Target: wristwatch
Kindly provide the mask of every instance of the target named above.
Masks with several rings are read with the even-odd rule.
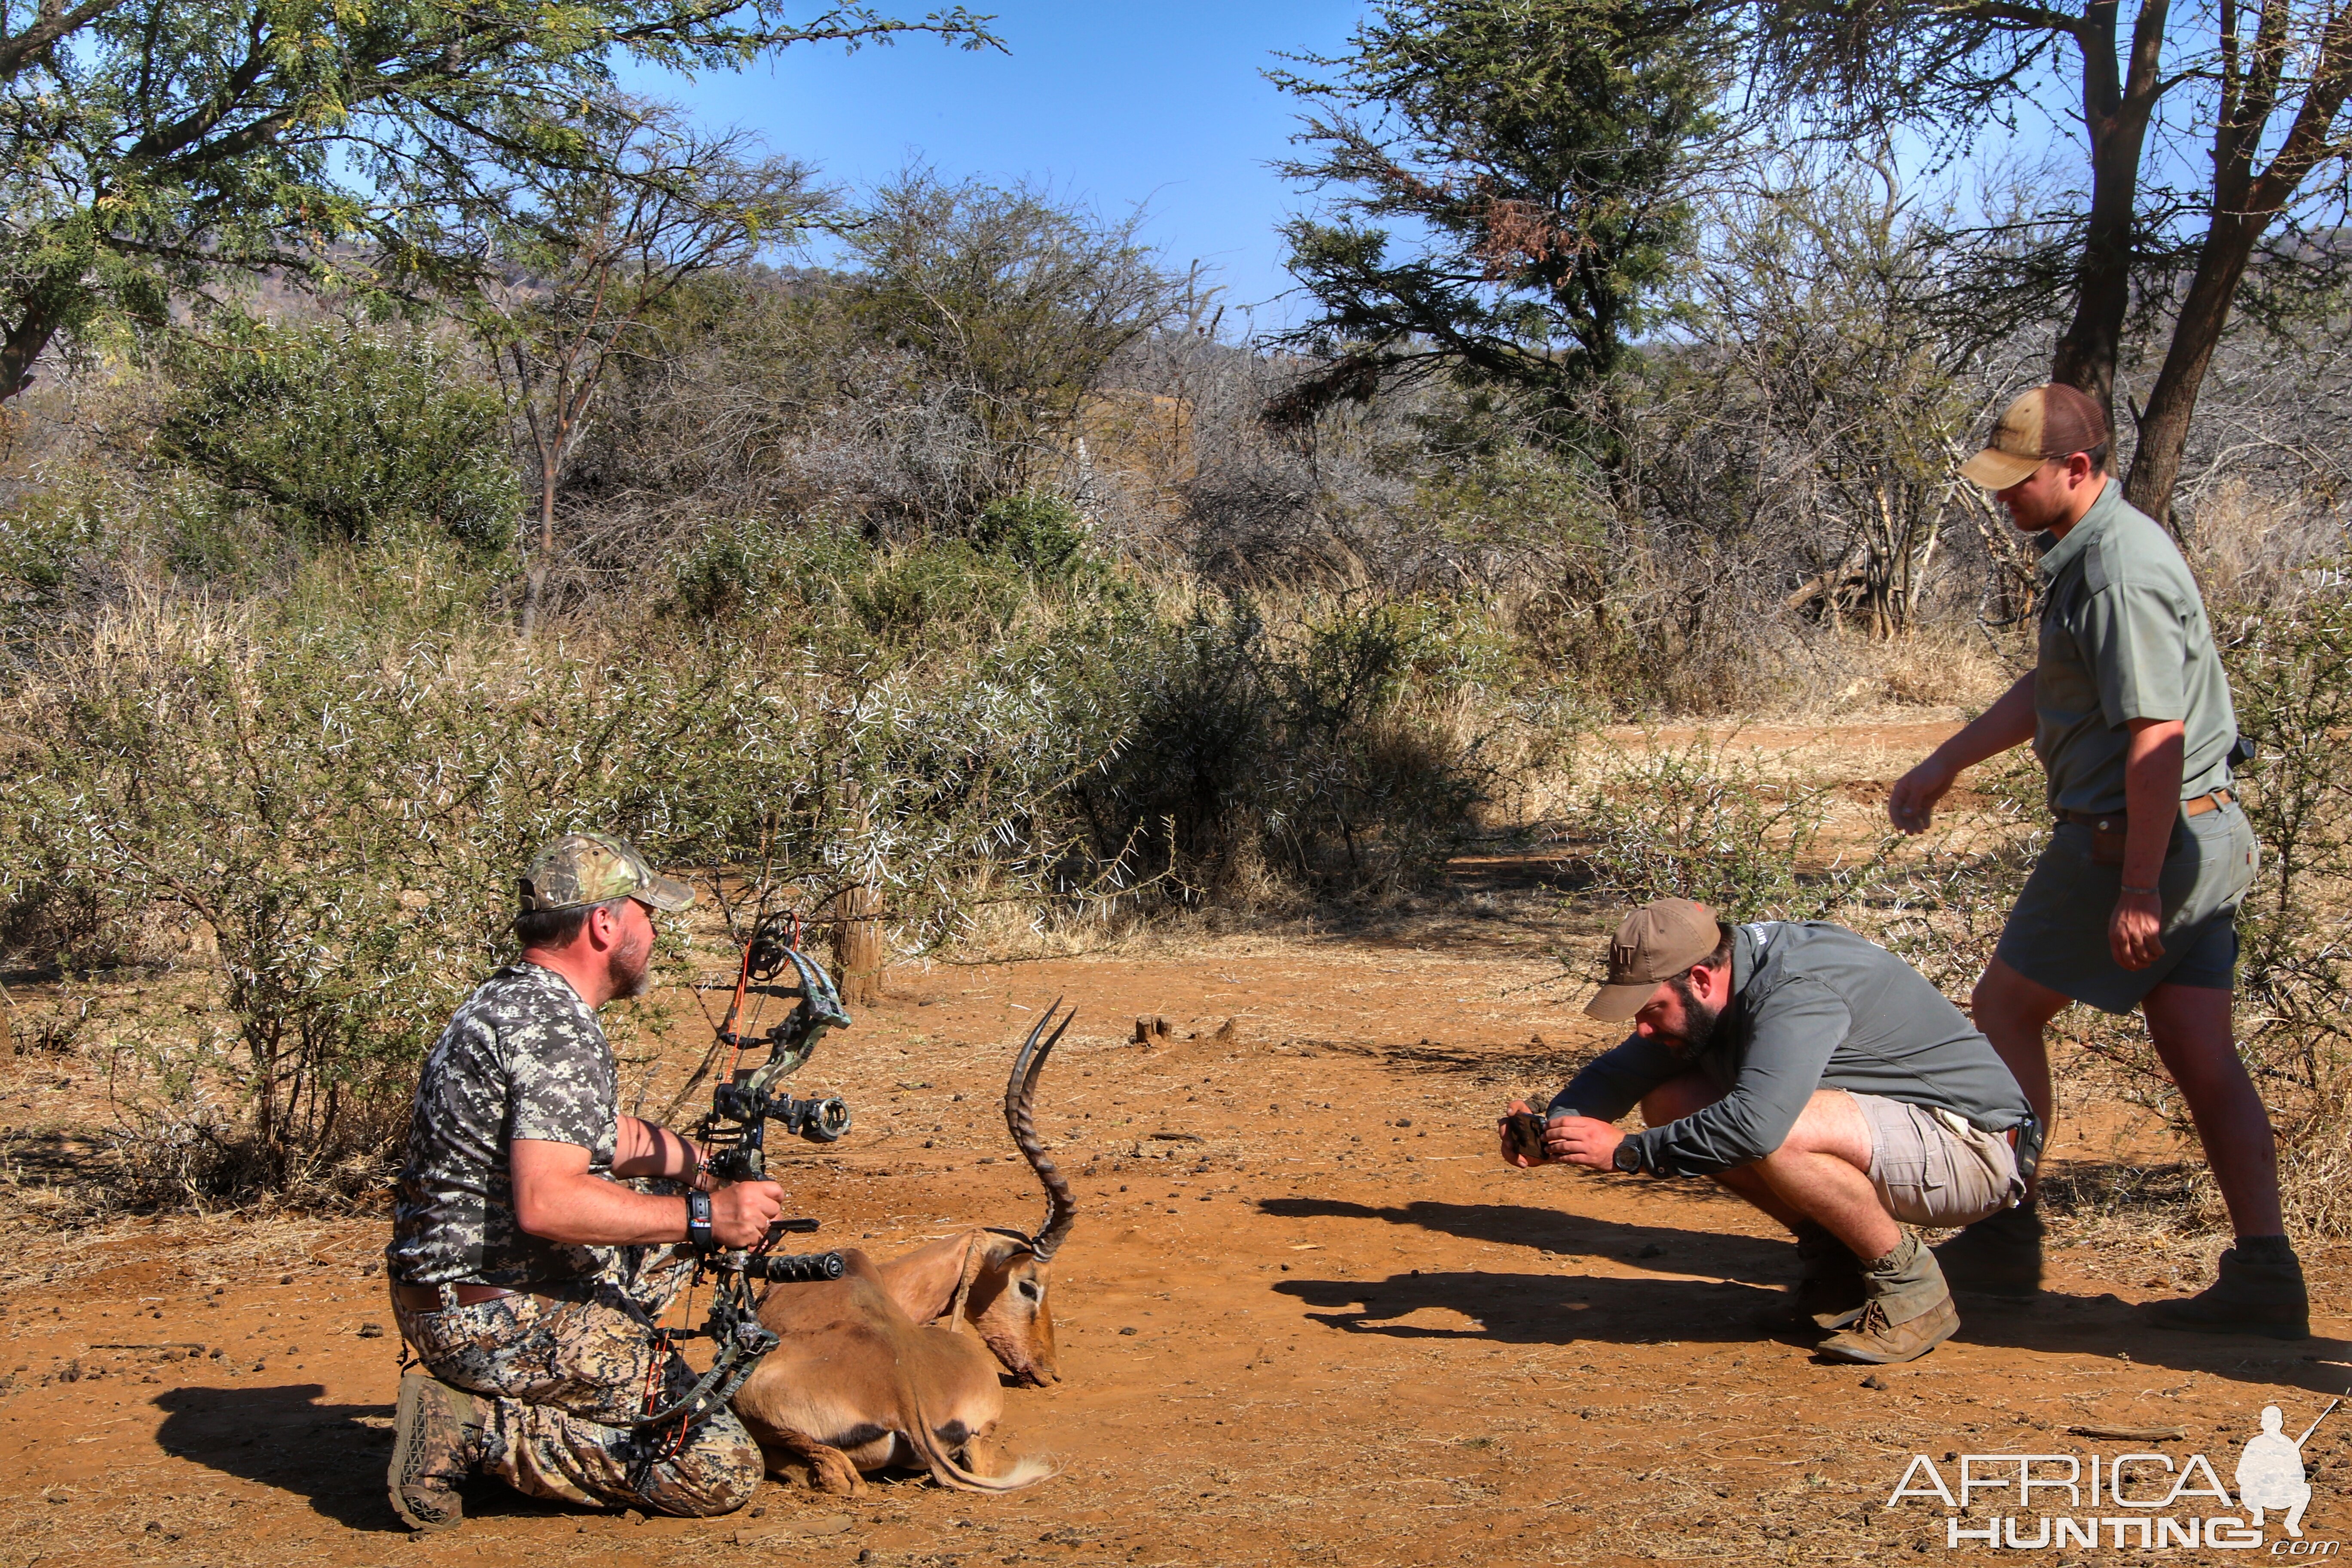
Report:
[[[709,1251],[713,1244],[711,1197],[708,1193],[694,1189],[686,1194],[688,1209],[688,1240],[699,1251]]]
[[[1612,1161],[1613,1169],[1623,1173],[1639,1173],[1644,1168],[1640,1150],[1629,1138],[1620,1142],[1613,1152]]]

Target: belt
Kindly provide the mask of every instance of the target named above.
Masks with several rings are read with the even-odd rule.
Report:
[[[419,1286],[394,1283],[391,1288],[392,1298],[398,1307],[415,1311],[439,1311],[459,1305],[470,1305],[522,1293],[510,1289],[474,1283],[459,1283],[452,1285]]]
[[[2087,826],[2099,833],[2124,833],[2126,828],[2126,818],[2124,813],[2097,814],[2060,807],[2055,814],[2062,820]],[[2182,802],[2179,809],[2181,816],[2190,818],[2201,816],[2234,802],[2233,793],[2225,787]]]

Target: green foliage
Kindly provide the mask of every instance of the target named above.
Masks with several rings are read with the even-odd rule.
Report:
[[[1019,622],[1135,613],[1138,596],[1092,548],[1081,519],[1057,498],[1016,498],[985,510],[971,539],[929,540],[877,549],[845,529],[744,521],[712,529],[671,560],[669,611],[706,621],[739,622],[790,615],[841,648],[872,640],[891,645],[986,642]]]
[[[996,499],[982,509],[972,526],[972,541],[982,550],[1007,556],[1041,584],[1067,583],[1087,562],[1090,542],[1085,521],[1067,501],[1052,495],[1031,494]]]
[[[2352,1231],[2352,957],[2343,942],[2347,890],[2352,890],[2352,600],[2336,592],[2248,616],[2245,632],[2226,653],[2242,731],[2257,747],[2258,760],[2244,774],[2240,795],[2262,845],[2263,864],[2241,913],[2241,1051],[2278,1110],[2283,1184],[2298,1224],[2334,1236]]]
[[[1916,624],[1952,504],[1951,453],[1979,418],[1972,354],[1948,329],[1945,271],[1932,226],[1887,163],[1852,173],[1785,160],[1772,190],[1727,205],[1693,321],[1713,351],[1659,370],[1657,395],[1685,401],[1726,443],[1748,447],[1738,470],[1755,493],[1725,499],[1740,510],[1785,517],[1801,544],[1801,604],[1807,613],[1838,625],[1849,615],[1880,639],[1904,636]]]
[[[1846,883],[1846,900],[1838,916],[1901,956],[1955,1000],[1966,997],[1990,962],[2008,916],[2051,835],[2045,775],[2029,751],[2020,750],[1970,772],[1966,788],[1982,797],[1979,819],[1957,827],[1949,821],[1922,842],[1889,835],[1874,858],[1855,866]]]
[[[64,930],[87,904],[123,923],[159,909],[205,931],[234,1031],[123,1039],[117,1082],[148,1172],[202,1192],[347,1187],[373,1178],[402,1127],[420,1057],[456,1002],[499,957],[513,870],[545,835],[588,823],[626,834],[660,860],[762,873],[812,919],[828,919],[845,887],[877,889],[898,942],[918,951],[956,938],[990,898],[1081,898],[1094,880],[1128,877],[1115,856],[1097,862],[1060,828],[1059,791],[1118,748],[1128,719],[1109,690],[1078,672],[1134,663],[1118,650],[1067,635],[841,659],[787,618],[652,648],[620,637],[610,658],[451,625],[470,581],[423,554],[373,549],[310,565],[288,594],[233,609],[170,599],[44,640],[10,717],[16,752],[0,789],[1,887],[26,935]]]
[[[903,353],[902,374],[968,424],[971,436],[952,457],[960,522],[995,502],[1029,495],[1059,458],[1058,441],[1119,350],[1177,317],[1197,296],[1192,278],[1167,270],[1157,253],[1138,237],[1141,214],[1109,220],[1026,185],[950,184],[918,169],[880,190],[845,235],[860,268],[849,283],[847,309],[872,339]]]
[[[881,556],[870,576],[848,588],[849,602],[868,630],[885,637],[901,640],[918,639],[939,630],[953,631],[976,624],[1002,627],[1029,598],[1029,584],[1021,568],[1008,557],[985,553],[959,540],[910,546]]]
[[[672,589],[656,607],[661,613],[710,622],[742,622],[821,607],[833,612],[847,603],[844,584],[857,582],[873,570],[876,552],[852,531],[816,525],[793,526],[758,518],[719,524],[698,532],[666,563]]]
[[[1731,921],[1818,918],[1837,902],[1844,879],[1808,867],[1827,814],[1824,789],[1780,777],[1755,760],[1704,735],[1678,747],[1654,743],[1639,752],[1613,751],[1601,767],[1573,828],[1601,892],[1623,904],[1675,896],[1705,901]]]
[[[1291,269],[1320,311],[1285,341],[1335,362],[1301,394],[1307,404],[1367,395],[1383,378],[1447,372],[1465,383],[1520,390],[1561,420],[1576,390],[1610,374],[1642,331],[1692,236],[1692,209],[1685,195],[1696,151],[1715,129],[1711,107],[1724,77],[1709,33],[1684,8],[1627,0],[1411,0],[1381,6],[1356,31],[1349,54],[1302,61],[1327,76],[1276,73],[1276,82],[1311,105],[1302,136],[1318,155],[1281,165],[1288,178],[1341,191],[1334,218],[1301,217],[1286,226]],[[1394,256],[1391,219],[1423,238]]]
[[[1463,837],[1494,783],[1478,735],[1464,733],[1446,709],[1460,675],[1425,618],[1382,603],[1312,605],[1295,620],[1277,627],[1249,595],[1196,605],[1183,623],[1161,629],[1141,662],[1120,672],[1133,726],[1116,763],[1072,787],[1101,846],[1144,839],[1200,891],[1248,898],[1269,880],[1332,894],[1375,896],[1420,881]]]
[[[289,328],[257,325],[223,345],[184,339],[170,355],[178,392],[155,437],[158,453],[259,507],[280,531],[304,540],[364,542],[413,523],[438,529],[477,548],[498,549],[513,540],[520,503],[504,411],[495,392],[473,380],[447,349],[425,337],[329,327]]]
[[[577,166],[591,153],[578,132],[583,106],[606,101],[624,61],[660,69],[733,68],[794,42],[882,40],[910,26],[855,7],[823,13],[803,26],[757,0],[680,8],[649,0],[589,0],[560,6],[499,0],[457,8],[419,0],[338,8],[262,0],[136,0],[64,6],[10,0],[0,16],[0,92],[11,132],[0,162],[0,204],[13,217],[0,248],[0,396],[10,395],[58,332],[88,336],[125,320],[163,326],[174,300],[203,297],[226,276],[276,268],[297,281],[395,289],[458,259],[457,216],[500,191],[516,172],[544,164]],[[972,45],[992,41],[973,18],[949,9],[914,26]]]

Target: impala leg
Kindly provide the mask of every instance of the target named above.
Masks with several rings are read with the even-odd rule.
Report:
[[[966,1469],[982,1476],[993,1477],[1001,1473],[1003,1468],[992,1432],[983,1432],[971,1435],[961,1446],[960,1460]]]
[[[780,1455],[783,1463],[806,1469],[810,1489],[825,1494],[861,1497],[866,1488],[858,1470],[842,1450],[824,1444],[804,1434],[788,1429],[773,1429],[761,1433],[761,1444],[772,1470],[781,1470]]]

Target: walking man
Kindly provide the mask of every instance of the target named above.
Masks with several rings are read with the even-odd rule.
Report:
[[[1873,1364],[1916,1360],[1951,1335],[1959,1321],[1935,1258],[1905,1226],[1965,1226],[2019,1201],[2039,1148],[2025,1097],[1987,1040],[1927,981],[1904,962],[1850,931],[1827,923],[1768,921],[1728,927],[1703,904],[1668,898],[1632,912],[1612,940],[1607,981],[1585,1010],[1597,1019],[1633,1022],[1633,1034],[1581,1070],[1549,1103],[1539,1153],[1514,1142],[1511,1118],[1499,1122],[1506,1162],[1521,1166],[1557,1162],[1603,1171],[1712,1178],[1795,1233],[1801,1273],[1795,1303],[1798,1318],[1833,1333],[1819,1348],[1831,1356]],[[1638,1103],[1648,1129],[1627,1135],[1611,1124]]]
[[[2154,1046],[2189,1109],[2236,1235],[2212,1286],[2194,1297],[2159,1304],[2155,1321],[2170,1328],[2303,1338],[2308,1304],[2301,1268],[2283,1229],[2274,1143],[2266,1110],[2235,1050],[2231,1016],[2237,909],[2256,871],[2256,842],[2230,786],[2236,727],[2231,695],[2195,582],[2165,531],[2126,503],[2105,470],[2109,436],[2098,405],[2071,387],[2051,384],[2025,393],[2000,418],[1989,445],[1959,471],[1997,496],[2020,529],[2039,537],[2042,595],[2037,665],[1990,708],[1896,783],[1888,807],[1895,826],[1916,835],[1963,770],[2030,740],[2044,769],[2056,826],[1971,997],[1974,1019],[2018,1078],[2045,1128],[2053,1115],[2044,1026],[2074,1001],[2119,1014],[2141,1008]],[[1938,1250],[1945,1269],[1960,1289],[2029,1297],[2041,1288],[2043,1226],[2032,1200],[1979,1224]]]
[[[686,1427],[639,1428],[636,1418],[681,1396],[695,1380],[684,1359],[656,1333],[656,1320],[691,1275],[690,1238],[741,1247],[761,1241],[781,1208],[781,1190],[765,1181],[712,1187],[696,1146],[668,1130],[616,1112],[614,1058],[594,1015],[607,1001],[641,995],[648,984],[654,910],[678,911],[692,902],[692,889],[652,872],[630,845],[601,835],[567,834],[542,848],[520,880],[520,960],[491,975],[454,1015],[424,1066],[396,1197],[387,1269],[398,1327],[425,1369],[401,1379],[389,1488],[394,1510],[416,1531],[448,1529],[461,1521],[460,1485],[469,1474],[490,1474],[530,1497],[694,1516],[729,1513],[750,1498],[763,1476],[762,1453],[734,1415],[722,1409]],[[622,1182],[665,1177],[685,1195],[654,1195]]]

